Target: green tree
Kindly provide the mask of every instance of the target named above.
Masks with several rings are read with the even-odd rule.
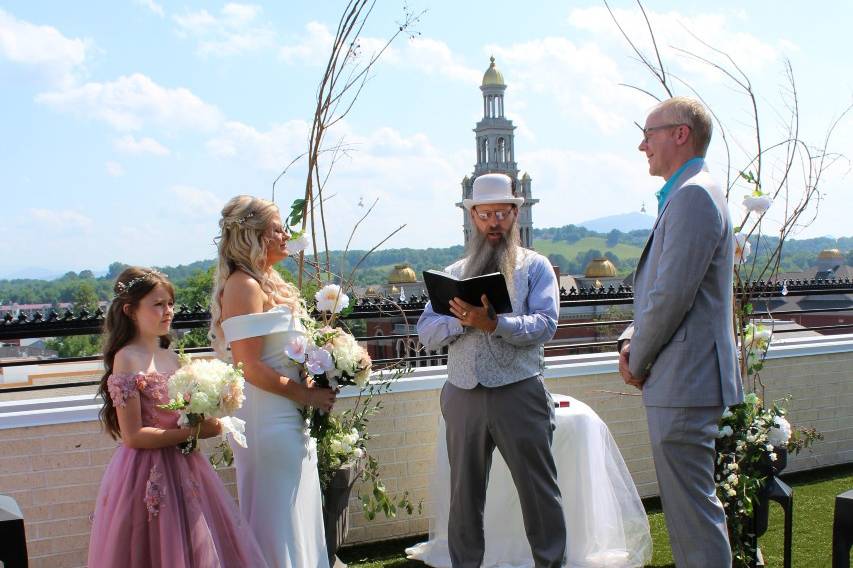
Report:
[[[75,313],[84,309],[91,313],[97,310],[99,299],[93,283],[88,281],[84,281],[76,283],[72,295],[72,301]]]
[[[619,244],[622,234],[618,229],[614,229],[608,233],[606,241],[606,245],[610,248],[614,247]]]
[[[45,344],[47,348],[56,351],[59,357],[65,358],[70,357],[78,357],[89,356],[97,354],[101,351],[101,339],[99,335],[79,335],[46,339]]]

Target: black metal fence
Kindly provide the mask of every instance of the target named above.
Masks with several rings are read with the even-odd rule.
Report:
[[[626,308],[633,303],[633,291],[630,286],[621,285],[596,288],[561,290],[560,303],[562,316],[555,339],[545,346],[546,354],[562,354],[611,350],[615,346],[618,333],[632,321],[618,307]],[[750,299],[754,306],[753,317],[771,317],[786,319],[796,316],[850,312],[851,320],[805,328],[826,333],[838,333],[853,327],[853,281],[845,279],[774,282],[754,282],[734,291],[737,297]],[[100,334],[102,329],[104,313],[99,309],[92,314],[84,310],[77,313],[66,310],[61,313],[54,311],[15,316],[8,314],[0,320],[0,343],[23,339]],[[427,298],[424,294],[397,301],[384,297],[358,299],[353,308],[343,319],[351,326],[358,321],[390,320],[399,323],[408,323],[404,332],[376,335],[359,335],[356,339],[370,344],[401,340],[416,343],[416,336],[411,328],[423,311]],[[205,328],[209,325],[210,313],[205,307],[197,306],[180,306],[176,312],[171,326],[178,331]],[[376,365],[394,364],[404,361],[414,366],[446,361],[446,353],[424,353],[420,347],[395,356],[374,358]],[[787,300],[798,297],[824,297],[829,295],[840,297],[832,306],[807,308],[781,309]],[[35,364],[54,364],[100,360],[100,355],[85,357],[0,361],[0,368]],[[65,385],[33,385],[21,387],[0,388],[0,392],[81,386],[91,383],[76,382]],[[573,330],[592,330],[600,328],[605,332],[594,332],[592,341]],[[210,347],[189,348],[187,352],[210,352]],[[607,319],[607,312],[613,313],[615,307],[619,319]],[[803,330],[797,328],[777,330],[778,334]]]

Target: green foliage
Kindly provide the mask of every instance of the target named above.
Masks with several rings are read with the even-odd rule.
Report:
[[[176,303],[180,305],[185,305],[191,307],[198,305],[204,308],[209,307],[213,284],[214,265],[204,270],[198,270],[191,274],[180,284],[176,286]]]
[[[716,446],[717,454],[715,473],[718,496],[725,508],[730,542],[733,554],[733,567],[744,568],[754,565],[756,551],[752,544],[753,526],[753,512],[768,477],[776,472],[774,468],[782,451],[796,453],[823,437],[813,429],[794,429],[785,418],[786,411],[783,406],[787,399],[766,407],[754,393],[749,393],[743,403],[730,407],[721,418]]]
[[[559,228],[533,229],[534,248],[546,256],[566,274],[582,274],[590,254],[595,251],[611,259],[623,277],[633,271],[650,232],[641,230],[624,233],[615,230],[605,234],[572,225]],[[0,280],[0,302],[16,304],[76,302],[81,298],[75,298],[81,284],[86,283],[92,286],[99,301],[108,301],[113,297],[112,286],[115,278],[127,265],[114,261],[104,277],[96,278],[90,271],[70,272],[55,280],[26,279]],[[393,265],[408,262],[418,274],[427,269],[444,268],[462,256],[464,251],[461,245],[451,247],[419,249],[404,248],[377,250],[367,257],[356,273],[356,284],[362,286],[385,283]],[[158,267],[178,288],[178,303],[207,305],[209,301],[209,286],[212,282],[213,260],[204,260],[185,265]],[[846,256],[846,263],[853,266],[853,237],[832,238],[823,237],[803,240],[786,239],[780,267],[782,272],[802,271],[814,265],[820,250],[838,247]],[[340,251],[331,251],[334,274],[348,274],[366,251],[349,251],[342,261]],[[754,257],[760,264],[778,244],[778,237],[753,235],[750,240]],[[277,268],[286,280],[293,282],[299,267],[294,259],[288,258]],[[313,297],[314,289],[305,289],[302,294],[307,298]],[[420,290],[406,291],[420,294]],[[85,302],[91,303],[91,296]]]
[[[305,199],[295,199],[291,206],[291,209],[286,221],[287,225],[292,227],[300,224],[303,219],[306,207]]]
[[[379,395],[389,392],[394,382],[410,371],[399,369],[378,374],[379,379],[370,382],[361,389],[353,407],[340,414],[329,416],[317,440],[318,464],[321,487],[325,490],[337,469],[349,461],[357,461],[362,465],[361,479],[370,488],[368,492],[359,495],[365,517],[372,521],[380,511],[387,518],[395,518],[401,509],[411,516],[416,509],[420,515],[423,503],[414,504],[406,491],[401,494],[390,494],[382,480],[379,461],[368,453],[366,443],[372,438],[367,427],[371,418],[381,411],[382,403]]]
[[[46,339],[45,344],[46,348],[57,352],[58,356],[62,358],[92,356],[101,352],[101,339],[99,335],[79,335],[75,336],[70,336]]]

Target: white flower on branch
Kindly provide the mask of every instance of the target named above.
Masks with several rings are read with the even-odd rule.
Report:
[[[735,248],[735,261],[742,264],[745,263],[751,252],[751,245],[748,240],[747,235],[740,233],[734,234]]]
[[[771,197],[764,195],[756,195],[755,194],[744,196],[743,205],[748,211],[756,213],[760,215],[767,211],[774,201]]]
[[[339,313],[343,311],[349,304],[349,297],[344,293],[339,285],[333,284],[328,284],[319,290],[315,295],[317,310],[324,312]]]
[[[302,252],[308,248],[309,244],[308,238],[306,234],[302,233],[286,242],[286,246],[287,250],[290,255],[296,255]]]
[[[733,430],[731,426],[727,425],[719,429],[717,436],[719,438],[727,437],[732,435],[733,434]]]

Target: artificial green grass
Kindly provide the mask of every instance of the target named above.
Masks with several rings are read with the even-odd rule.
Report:
[[[853,487],[853,463],[840,466],[783,476],[784,481],[794,488],[793,542],[792,565],[812,568],[831,567],[832,530],[835,496]],[[404,548],[426,539],[425,535],[405,539],[345,548],[339,554],[340,558],[352,568],[405,568],[424,567],[423,563],[405,559]],[[654,549],[650,567],[665,568],[674,566],[664,519],[657,500],[650,500],[646,503]],[[783,513],[781,507],[771,503],[769,527],[767,533],[758,540],[767,567],[783,566]]]

